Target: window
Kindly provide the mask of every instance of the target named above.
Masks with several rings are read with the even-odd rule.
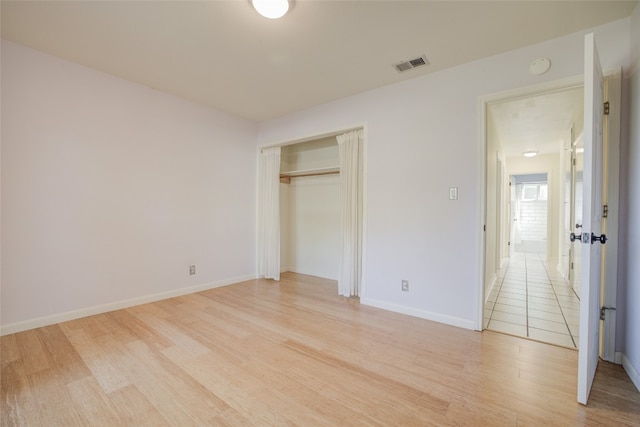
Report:
[[[547,200],[548,192],[548,188],[546,182],[541,184],[523,184],[522,188],[521,201],[528,201]]]
[[[538,200],[547,200],[547,184],[540,184],[539,187]]]

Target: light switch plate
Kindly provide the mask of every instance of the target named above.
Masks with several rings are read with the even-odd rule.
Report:
[[[449,190],[449,200],[457,200],[458,198],[458,187],[450,187]]]

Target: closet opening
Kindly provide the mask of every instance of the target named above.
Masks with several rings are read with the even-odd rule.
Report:
[[[340,236],[340,170],[337,139],[333,136],[285,146],[281,150],[280,181],[280,248],[281,272],[292,272],[325,278],[337,281],[339,272]]]
[[[294,272],[338,281],[338,294],[349,297],[360,296],[362,277],[363,242],[364,142],[362,128],[351,130],[278,146],[262,148],[259,153],[259,182],[258,221],[259,225],[258,270],[260,277],[277,280],[282,272]]]

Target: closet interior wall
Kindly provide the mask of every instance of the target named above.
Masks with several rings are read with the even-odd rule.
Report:
[[[335,136],[316,140],[298,143],[282,147],[281,162],[280,205],[281,231],[281,272],[288,271],[336,280],[339,272],[340,236],[340,185],[338,147]]]

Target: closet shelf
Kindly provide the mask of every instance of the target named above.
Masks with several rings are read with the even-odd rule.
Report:
[[[289,171],[280,173],[280,181],[284,183],[290,183],[290,179],[296,177],[301,177],[316,176],[338,174],[340,173],[340,167],[329,167],[327,168],[320,168],[305,170]]]

